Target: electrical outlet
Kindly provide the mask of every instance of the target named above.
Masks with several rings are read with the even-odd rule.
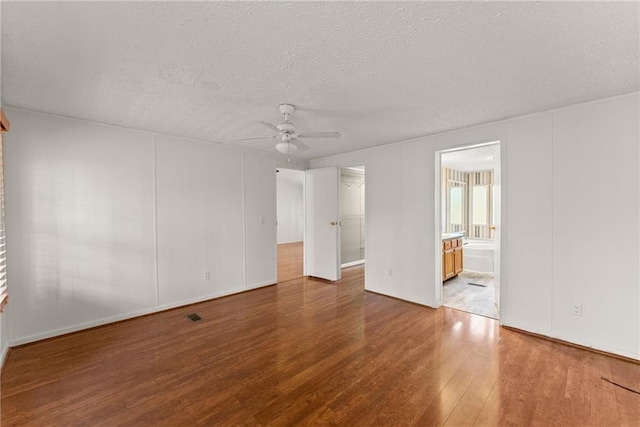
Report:
[[[260,224],[264,224],[265,223],[265,219],[264,217],[260,217],[259,220]]]
[[[582,311],[583,307],[582,304],[573,304],[572,307],[572,314],[576,316],[582,316]]]
[[[389,269],[388,272],[389,277],[393,277],[394,273],[394,270],[393,269]]]
[[[202,276],[203,280],[209,280],[211,279],[211,275],[210,271],[205,271]]]

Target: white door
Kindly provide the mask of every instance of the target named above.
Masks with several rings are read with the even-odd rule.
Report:
[[[305,213],[306,217],[304,246],[305,268],[304,274],[333,281],[340,280],[341,276],[340,245],[339,208],[339,170],[335,166],[309,170],[305,171]]]

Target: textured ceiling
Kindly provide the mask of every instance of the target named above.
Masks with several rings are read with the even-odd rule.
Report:
[[[298,106],[292,118],[300,131],[339,131],[342,138],[304,140],[312,148],[295,156],[307,160],[600,98],[639,90],[638,2],[293,2],[2,2],[2,101],[4,105],[257,149],[273,150],[274,139],[239,143],[234,139],[271,134],[258,120],[277,122],[280,118],[277,105],[286,102]]]

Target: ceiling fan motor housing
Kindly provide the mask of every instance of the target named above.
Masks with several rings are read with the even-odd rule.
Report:
[[[286,121],[286,122],[281,123],[276,126],[280,131],[287,133],[295,133],[296,129],[295,130],[295,125],[291,122]]]

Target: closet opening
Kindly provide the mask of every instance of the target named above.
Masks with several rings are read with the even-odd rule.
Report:
[[[340,214],[341,232],[340,239],[341,267],[344,268],[365,263],[365,165],[340,168]]]

